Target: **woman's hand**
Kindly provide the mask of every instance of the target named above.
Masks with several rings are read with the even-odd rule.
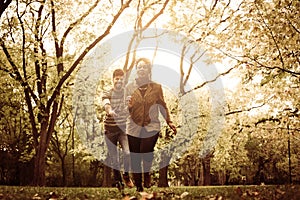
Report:
[[[176,135],[177,132],[176,127],[172,122],[168,122],[168,126],[172,129],[173,133]]]
[[[133,105],[133,103],[132,96],[127,96],[126,99],[127,104],[130,109]]]

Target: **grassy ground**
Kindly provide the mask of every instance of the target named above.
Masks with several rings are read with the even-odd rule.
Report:
[[[161,188],[153,187],[149,189],[145,189],[145,191],[141,193],[136,192],[134,188],[131,189],[125,188],[123,194],[115,188],[65,188],[43,187],[27,187],[5,186],[0,186],[0,199],[3,200],[92,200],[135,200],[144,200],[148,199],[159,200],[178,200],[183,199],[190,200],[194,199],[215,200],[223,200],[227,199],[232,200],[245,200],[249,199],[266,200],[295,200],[300,199],[300,185],[287,185],[273,186],[266,185],[264,186],[229,186],[187,187],[177,187]]]

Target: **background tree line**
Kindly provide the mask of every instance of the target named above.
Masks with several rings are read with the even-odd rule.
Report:
[[[155,1],[130,0],[117,2],[107,1],[83,2],[77,1],[1,1],[0,71],[1,75],[0,122],[0,154],[1,158],[0,175],[1,184],[16,185],[81,186],[110,186],[109,169],[91,155],[80,141],[75,126],[76,117],[72,111],[72,91],[77,70],[89,52],[103,40],[124,27],[134,30],[131,43],[128,48],[134,53],[126,55],[123,67],[124,71],[130,71],[133,67],[136,49],[141,41],[145,39],[143,32],[150,27],[159,27],[180,32],[204,47],[212,62],[221,63],[220,74],[192,89],[195,93],[199,94],[199,124],[190,124],[198,127],[197,135],[188,151],[179,159],[157,174],[157,182],[159,186],[174,185],[198,185],[252,183],[284,183],[299,182],[300,168],[299,161],[299,108],[300,44],[299,2],[286,0],[258,1],[177,1],[173,0]],[[225,92],[227,105],[224,105],[226,123],[216,146],[204,157],[200,157],[201,146],[207,133],[207,124],[210,118],[210,97],[206,90],[207,84],[223,77],[236,77],[240,83],[234,88],[227,88]],[[189,78],[193,65],[187,66],[180,62],[177,67],[181,70],[179,86],[181,95],[189,95],[184,80]],[[160,142],[161,147],[172,139],[165,128]],[[189,44],[184,44],[182,48],[182,57],[194,63],[198,58],[192,56],[187,59],[185,54]],[[178,102],[169,100],[174,117],[180,112],[177,108]]]

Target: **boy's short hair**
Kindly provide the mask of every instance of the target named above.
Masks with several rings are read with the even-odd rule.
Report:
[[[117,76],[124,76],[124,71],[121,69],[117,69],[115,70],[114,70],[113,74],[113,78],[115,78]]]

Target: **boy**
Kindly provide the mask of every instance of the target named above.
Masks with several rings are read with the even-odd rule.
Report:
[[[124,81],[123,83],[124,74],[123,70],[119,69],[115,69],[113,73],[113,88],[103,94],[102,99],[106,115],[104,122],[105,138],[106,143],[108,148],[108,151],[112,164],[115,186],[121,191],[124,187],[120,171],[120,165],[118,153],[118,141],[121,146],[123,151],[124,161],[124,171],[123,178],[125,183],[129,188],[133,187],[133,183],[130,178],[129,174],[130,160],[130,153],[128,143],[128,139],[126,133],[125,134],[127,112],[125,111],[124,102]]]

